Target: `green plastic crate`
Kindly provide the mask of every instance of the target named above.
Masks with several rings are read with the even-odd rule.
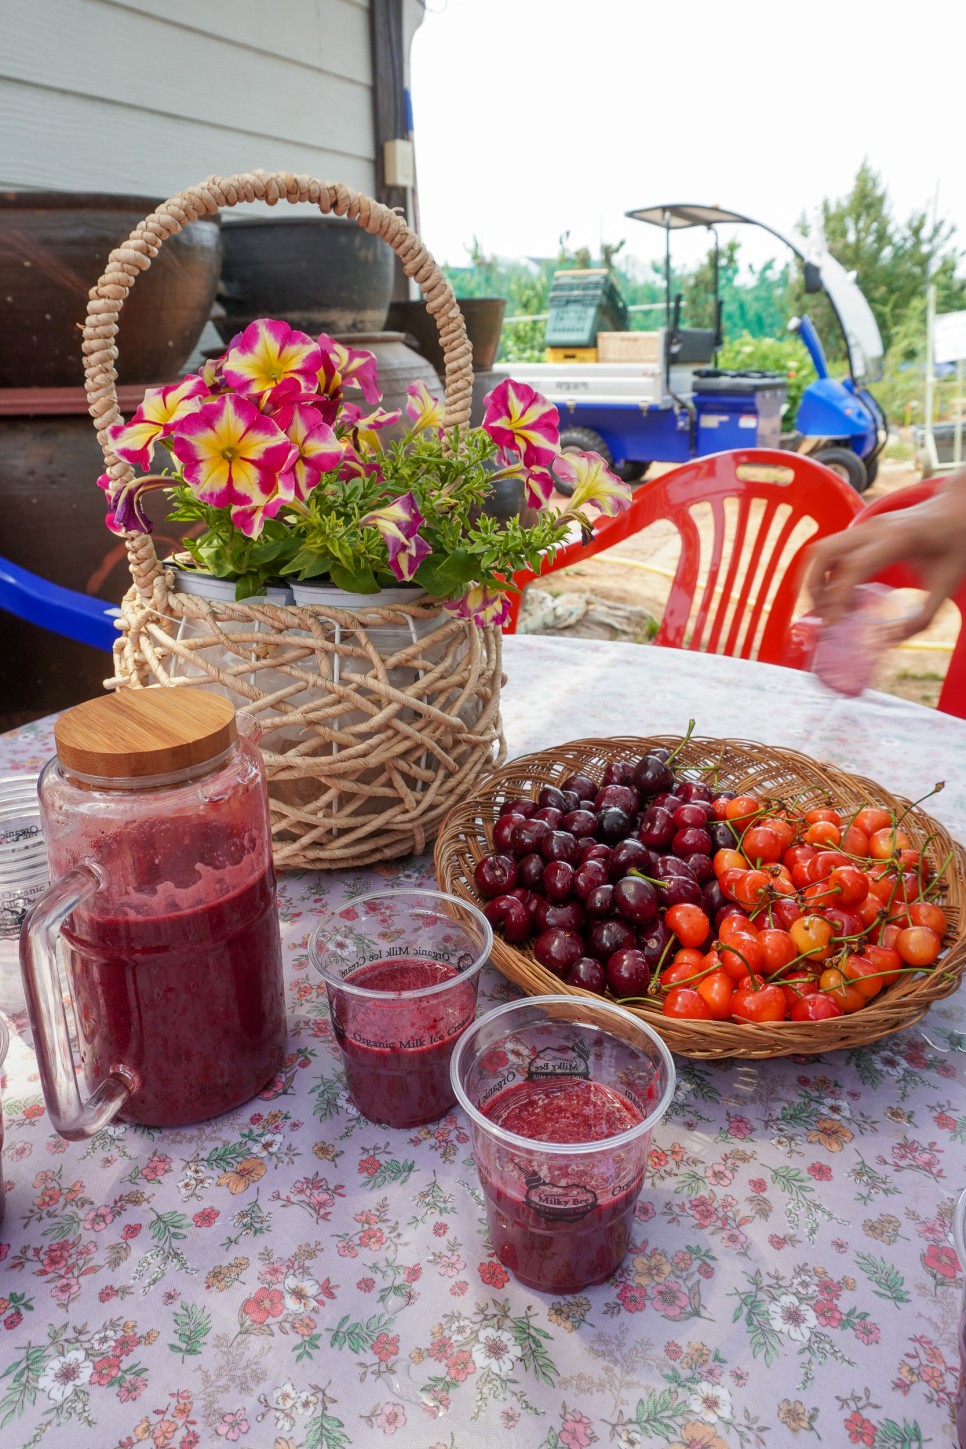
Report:
[[[629,325],[627,309],[607,269],[556,271],[552,282],[548,307],[549,314],[544,343],[549,347],[593,347],[599,331],[626,331]]]

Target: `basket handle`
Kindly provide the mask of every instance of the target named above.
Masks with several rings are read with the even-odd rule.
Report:
[[[255,171],[226,178],[212,177],[175,195],[137,225],[128,238],[110,254],[104,273],[90,293],[82,344],[89,411],[94,420],[108,475],[121,484],[132,480],[135,471],[112,451],[107,429],[121,418],[116,389],[116,339],[120,310],[139,272],[147,270],[163,242],[198,217],[215,214],[220,208],[257,200],[269,204],[311,202],[324,214],[344,215],[387,242],[400,258],[406,275],[417,280],[438,328],[445,364],[446,426],[466,425],[469,421],[473,384],[472,351],[453,289],[420,239],[397,212],[342,184],[322,182],[300,174]],[[125,535],[132,576],[142,596],[149,599],[164,576],[150,534]]]

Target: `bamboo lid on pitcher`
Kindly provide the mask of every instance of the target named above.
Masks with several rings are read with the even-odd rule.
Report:
[[[235,708],[226,698],[205,690],[155,687],[144,689],[128,689],[89,700],[66,711],[56,722],[54,732],[58,755],[63,765],[82,774],[107,778],[140,777],[168,774],[208,762],[228,748],[236,738]]]

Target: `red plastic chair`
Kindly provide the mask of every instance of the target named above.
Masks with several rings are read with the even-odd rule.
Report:
[[[805,456],[770,450],[742,450],[707,456],[637,488],[630,508],[617,518],[600,520],[589,544],[570,543],[546,558],[539,574],[524,570],[513,577],[522,590],[528,583],[615,546],[658,520],[671,520],[680,534],[682,549],[655,644],[748,658],[800,668],[807,667],[814,641],[811,630],[795,630],[793,615],[799,591],[802,555],[814,538],[844,530],[863,506],[854,490],[830,470]],[[694,511],[710,504],[714,537],[707,558],[702,559],[702,542]],[[515,633],[521,596],[517,595],[504,632]]]
[[[960,613],[961,624],[955,647],[951,656],[937,706],[939,710],[966,720],[966,630],[962,626],[966,616],[966,582],[950,597]],[[866,504],[851,522],[857,524],[875,516],[913,506],[930,499],[945,481],[941,477],[926,479]],[[873,581],[894,588],[922,589],[924,585],[913,567],[905,563],[898,563],[880,572]]]

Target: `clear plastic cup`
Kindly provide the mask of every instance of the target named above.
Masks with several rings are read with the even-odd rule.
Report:
[[[451,1069],[454,1093],[470,1119],[472,1143],[485,1200],[492,1244],[502,1264],[529,1288],[556,1293],[573,1292],[611,1276],[630,1245],[635,1206],[643,1183],[652,1129],[666,1111],[674,1092],[675,1070],[671,1054],[655,1032],[630,1013],[606,1003],[560,995],[522,999],[487,1013],[468,1029],[454,1050]]]
[[[966,1446],[966,1286],[964,1288],[958,1325],[958,1340],[960,1363],[960,1373],[956,1406],[956,1426],[960,1446]],[[959,1197],[955,1211],[953,1226],[954,1243],[962,1271],[966,1275],[966,1189]]]
[[[26,1006],[19,964],[19,939],[21,927],[30,908],[49,883],[47,859],[41,824],[36,776],[15,775],[0,777],[0,1011],[24,1011]]]
[[[899,640],[901,622],[909,616],[908,607],[897,598],[896,591],[881,585],[869,583],[855,587],[849,611],[833,624],[820,624],[811,669],[826,687],[845,697],[857,697],[871,684],[885,651]]]
[[[395,1127],[412,1127],[436,1120],[455,1105],[455,1096],[450,1077],[450,1056],[460,1035],[475,1016],[480,970],[489,957],[493,938],[489,923],[474,906],[441,892],[429,889],[380,892],[357,899],[320,923],[309,940],[310,959],[325,983],[334,1033],[341,1050],[349,1093],[357,1109],[371,1121]]]

